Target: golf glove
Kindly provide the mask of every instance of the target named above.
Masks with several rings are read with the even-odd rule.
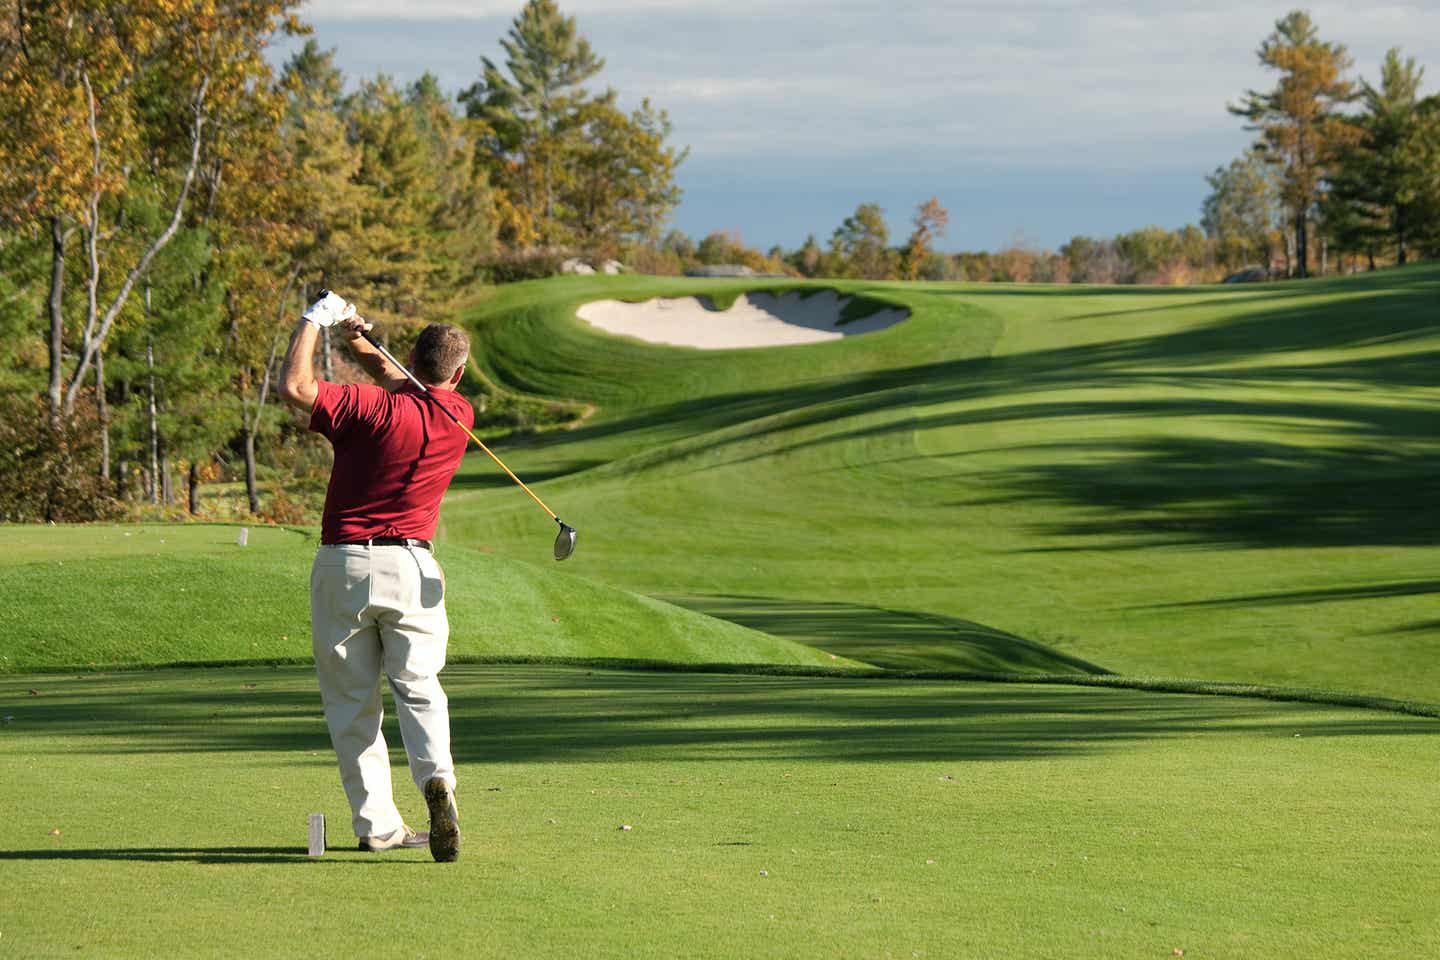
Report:
[[[356,308],[335,293],[325,290],[317,301],[308,308],[303,315],[304,320],[318,327],[330,327],[356,314]]]

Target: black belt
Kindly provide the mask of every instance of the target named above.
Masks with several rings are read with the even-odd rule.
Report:
[[[426,540],[396,537],[378,537],[364,540],[347,541],[326,545],[339,546],[355,545],[374,546],[394,546],[417,547],[429,551],[433,550],[431,541]]]

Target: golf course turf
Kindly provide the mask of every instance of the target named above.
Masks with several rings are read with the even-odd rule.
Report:
[[[1436,640],[1440,267],[1422,266],[1352,278],[1234,288],[1118,288],[584,277],[491,288],[464,312],[482,375],[504,390],[589,406],[575,428],[509,438],[496,450],[581,536],[576,554],[560,566],[547,558],[555,526],[479,453],[467,458],[444,506],[438,540],[453,631],[448,671],[464,843],[458,864],[434,866],[425,852],[357,853],[307,659],[310,530],[223,526],[0,527],[0,808],[0,955],[1056,957],[1420,957],[1439,948],[1435,770],[1440,690]],[[911,315],[887,330],[803,347],[701,351],[602,335],[574,316],[583,302],[705,295],[718,304],[755,289],[829,289]],[[421,828],[424,815],[387,717],[400,807]],[[331,850],[304,857],[306,814],[327,813]]]
[[[615,672],[544,666],[457,666],[448,670],[465,842],[459,864],[432,865],[425,851],[372,855],[355,852],[311,675],[302,667],[39,676],[0,681],[0,698],[15,715],[0,739],[0,799],[12,813],[0,827],[7,904],[3,943],[18,956],[395,956],[545,956],[1168,957],[1307,955],[1332,957],[1421,956],[1440,945],[1433,860],[1435,722],[1381,712],[1085,688]],[[318,861],[303,856],[306,814],[327,812],[332,849]],[[418,793],[397,782],[402,811],[423,817]]]
[[[1341,279],[1235,288],[1103,288],[832,282],[822,285],[909,307],[911,318],[885,331],[828,343],[768,350],[707,351],[653,346],[597,334],[572,315],[576,305],[598,297],[633,299],[754,287],[652,278],[576,278],[497,289],[468,314],[485,374],[499,384],[552,397],[594,401],[597,412],[582,426],[502,444],[499,452],[519,475],[545,478],[542,496],[581,530],[582,544],[566,570],[647,595],[681,596],[691,609],[720,611],[738,597],[775,609],[824,610],[831,635],[854,635],[877,610],[979,624],[1115,673],[1274,683],[1440,701],[1434,651],[1440,448],[1440,268],[1428,265]],[[544,525],[481,457],[469,458],[447,504],[447,535],[517,557],[532,549]],[[751,614],[737,622],[804,638],[806,619]]]

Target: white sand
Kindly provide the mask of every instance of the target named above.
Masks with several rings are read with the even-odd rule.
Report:
[[[884,310],[841,326],[836,325],[850,297],[842,297],[832,290],[824,290],[803,297],[799,292],[777,296],[766,292],[741,295],[728,310],[718,311],[705,298],[653,299],[639,304],[607,299],[581,305],[577,316],[599,329],[655,343],[710,349],[748,348],[819,342],[882,330],[908,318],[909,312],[899,308]]]

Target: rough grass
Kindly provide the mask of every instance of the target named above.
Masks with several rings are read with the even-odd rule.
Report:
[[[1440,560],[1432,505],[1440,493],[1437,356],[1440,351],[1440,268],[1424,266],[1347,279],[1243,288],[1134,289],[942,284],[818,284],[907,306],[912,318],[883,332],[829,343],[766,350],[702,352],[605,337],[572,316],[585,300],[774,288],[796,284],[587,277],[506,287],[467,313],[486,373],[512,389],[597,401],[597,415],[576,431],[504,446],[501,455],[583,534],[571,571],[643,594],[683,597],[692,608],[891,667],[994,670],[984,638],[1013,637],[1061,657],[1122,674],[1327,688],[1440,702],[1434,567]],[[487,463],[471,457],[446,507],[451,537],[511,554],[525,546],[531,506]]]
[[[1435,721],[1309,705],[1062,687],[637,673],[517,665],[450,668],[464,846],[458,864],[432,865],[423,851],[365,856],[355,851],[311,675],[303,667],[0,678],[0,703],[13,720],[0,729],[0,852],[6,892],[3,941],[16,956],[391,956],[400,942],[407,956],[921,956],[1213,957],[1238,956],[1415,957],[1440,947],[1433,865]],[[331,850],[318,861],[304,856],[307,814],[326,812]],[[424,810],[396,755],[397,797],[415,824]]]

